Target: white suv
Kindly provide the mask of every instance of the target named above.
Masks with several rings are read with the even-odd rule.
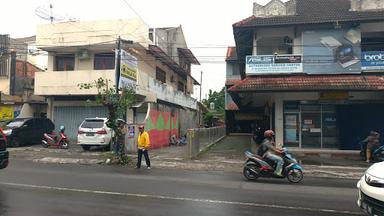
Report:
[[[107,118],[86,118],[80,125],[78,130],[77,143],[82,146],[83,150],[88,150],[93,146],[101,146],[106,147],[104,148],[109,151],[112,138],[112,129],[108,128],[106,124],[108,120]]]
[[[376,163],[369,167],[364,175],[357,184],[359,191],[358,206],[366,213],[373,216],[376,215],[380,216],[384,214],[384,162],[379,162],[381,163]]]

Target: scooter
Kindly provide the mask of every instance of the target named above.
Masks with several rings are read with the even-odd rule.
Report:
[[[284,178],[287,178],[289,182],[295,183],[299,183],[303,178],[303,168],[298,164],[296,159],[290,154],[286,148],[283,148],[283,158],[284,162],[283,167],[282,176],[278,176],[274,174],[276,166],[275,162],[267,159],[263,159],[261,156],[253,154],[249,151],[244,152],[247,159],[244,165],[243,169],[243,173],[244,177],[248,180],[255,180],[260,177]]]
[[[42,146],[46,148],[47,148],[50,146],[57,148],[68,149],[69,147],[69,141],[65,133],[64,134],[65,129],[62,125],[60,128],[59,136],[57,136],[55,132],[48,133],[44,133],[44,138],[42,141]]]
[[[381,145],[381,146],[377,148],[372,151],[371,160],[371,161],[375,163],[375,162],[379,162],[384,161],[384,145]],[[365,161],[366,160],[366,156],[367,142],[360,141],[362,142],[359,143],[361,148],[360,151],[360,155],[361,159]]]

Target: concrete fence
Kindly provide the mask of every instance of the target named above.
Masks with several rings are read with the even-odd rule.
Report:
[[[200,153],[207,149],[212,145],[217,142],[221,139],[226,136],[226,131],[225,126],[219,126],[221,127],[203,128],[199,128],[189,129],[187,132],[187,140],[186,157],[189,159],[193,159],[197,158]]]

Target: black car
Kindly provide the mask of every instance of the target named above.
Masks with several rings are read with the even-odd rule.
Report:
[[[19,146],[29,144],[41,143],[42,138],[44,133],[51,133],[54,129],[54,124],[50,119],[46,118],[17,118],[8,123],[4,128],[3,126],[3,131],[7,138],[8,142],[8,146],[16,147]]]
[[[0,169],[3,169],[8,166],[9,158],[9,153],[6,149],[7,144],[6,142],[6,138],[1,129],[0,127]]]

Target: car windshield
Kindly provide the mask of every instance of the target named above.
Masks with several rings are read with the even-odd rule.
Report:
[[[84,128],[102,128],[104,124],[104,120],[100,119],[87,119],[89,120],[85,120],[82,124],[81,127]]]
[[[23,119],[19,119],[21,120],[14,120],[8,123],[6,126],[10,128],[14,128],[22,126],[22,124],[26,121]]]

